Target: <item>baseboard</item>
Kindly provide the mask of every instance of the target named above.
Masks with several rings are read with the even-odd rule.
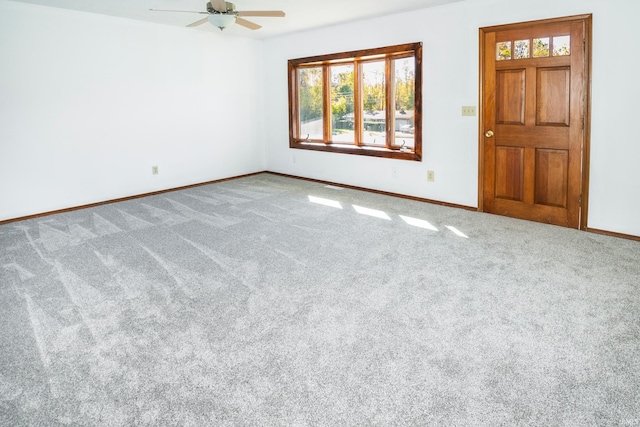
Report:
[[[265,173],[264,171],[246,174],[199,183],[146,193],[140,194],[114,199],[88,204],[71,207],[58,210],[51,211],[20,217],[4,220],[0,220],[0,225],[47,216],[94,207],[115,203],[141,198],[192,188],[237,179]]]
[[[401,198],[411,200],[443,206],[457,208],[477,212],[477,208],[464,205],[455,204],[441,201],[423,198],[401,194],[372,189],[362,187],[354,186],[322,180],[308,178],[276,172],[266,171],[267,173],[284,177],[297,179],[329,185],[368,192],[383,195]]]
[[[640,236],[631,235],[603,230],[591,228],[586,227],[586,231],[596,234],[604,235],[614,237],[631,240],[640,241]]]

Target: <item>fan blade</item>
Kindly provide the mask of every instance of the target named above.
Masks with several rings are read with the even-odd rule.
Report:
[[[212,8],[217,11],[222,13],[226,13],[227,12],[227,8],[225,0],[210,0],[209,2]]]
[[[238,11],[237,14],[239,16],[266,17],[283,17],[285,16],[285,12],[272,10],[273,11]]]
[[[256,30],[261,28],[261,26],[252,22],[239,17],[237,18],[236,19],[236,24],[238,24],[252,30]]]
[[[194,11],[175,10],[154,9],[148,9],[151,11],[171,12],[186,13],[206,14],[208,14],[208,12]]]
[[[206,18],[202,18],[204,19],[199,20],[188,25],[185,27],[193,27],[198,26],[208,21],[208,19]]]

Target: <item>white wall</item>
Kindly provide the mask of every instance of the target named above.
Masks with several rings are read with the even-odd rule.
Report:
[[[625,0],[540,0],[533,2],[522,0],[469,0],[424,10],[267,40],[265,44],[265,80],[269,82],[265,95],[267,168],[273,171],[421,197],[469,206],[477,206],[478,167],[478,117],[461,117],[461,105],[478,105],[478,31],[479,27],[593,12],[594,25],[593,34],[591,176],[588,227],[640,236],[640,181],[635,174],[640,156],[640,139],[636,130],[633,103],[640,98],[640,64],[633,50],[640,39],[640,27],[634,22],[640,14],[640,2]],[[414,162],[288,149],[287,60],[292,58],[391,45],[422,40],[424,45],[423,130],[423,162]],[[426,170],[435,170],[435,183],[426,182]],[[398,178],[392,178],[392,166],[398,169]]]
[[[262,134],[262,42],[211,33],[0,0],[0,220],[12,218],[264,170],[265,162]],[[151,165],[159,165],[159,175],[151,175]]]

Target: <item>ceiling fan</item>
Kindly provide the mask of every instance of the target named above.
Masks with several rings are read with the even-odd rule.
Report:
[[[223,30],[229,25],[235,23],[252,30],[256,30],[262,27],[255,23],[242,18],[246,16],[261,17],[285,17],[284,11],[237,11],[233,3],[222,0],[211,0],[206,3],[206,11],[193,11],[171,10],[149,9],[153,11],[172,12],[191,13],[204,14],[208,15],[207,17],[187,25],[187,27],[194,27],[202,24],[208,21],[213,25]]]

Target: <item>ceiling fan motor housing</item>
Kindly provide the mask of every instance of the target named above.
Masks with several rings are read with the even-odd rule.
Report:
[[[206,8],[209,13],[214,13],[212,14],[221,13],[234,13],[236,12],[236,8],[234,3],[229,2],[225,2],[226,6],[226,12],[221,12],[213,8],[210,2],[206,2]]]

